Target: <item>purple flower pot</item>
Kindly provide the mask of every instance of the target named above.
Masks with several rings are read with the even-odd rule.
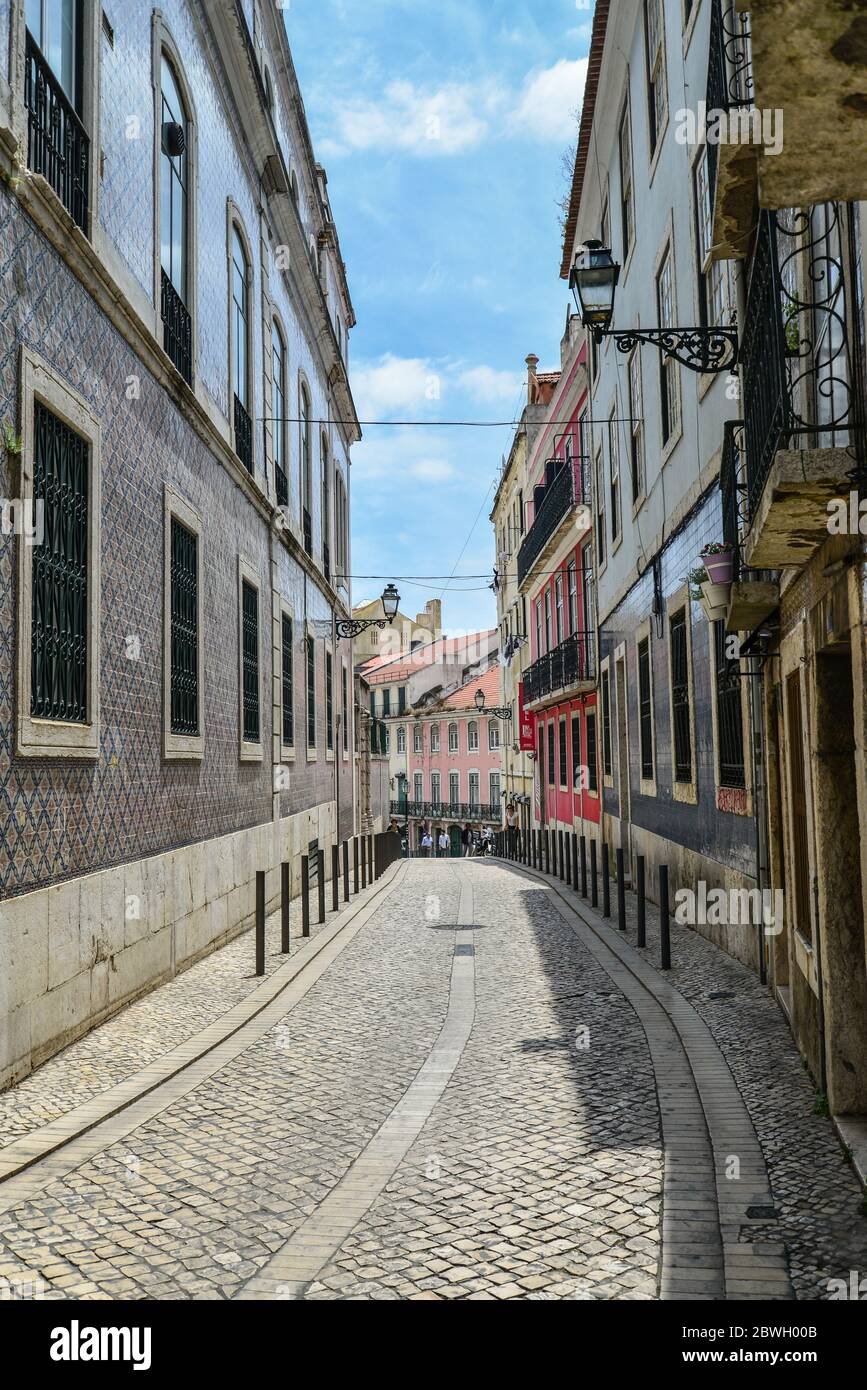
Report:
[[[733,580],[734,558],[732,551],[717,553],[702,553],[701,558],[709,579],[715,584],[731,584]]]

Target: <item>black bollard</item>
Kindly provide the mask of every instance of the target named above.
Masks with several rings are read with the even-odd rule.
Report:
[[[662,970],[671,969],[670,931],[668,865],[660,865],[659,870],[660,926],[660,961]]]
[[[609,847],[606,841],[602,848],[602,868],[603,890],[603,916],[609,919],[611,914],[610,907],[610,877],[609,854]]]
[[[595,838],[590,841],[591,857],[591,904],[594,908],[598,907],[597,855],[596,839]]]
[[[558,832],[558,875],[561,881],[565,879],[564,864],[564,833],[561,828]]]
[[[359,842],[357,836],[353,838],[353,891],[356,895],[359,890]]]
[[[374,842],[372,832],[368,837],[368,880],[371,885],[374,881],[374,855],[373,850]]]
[[[265,972],[265,871],[256,871],[255,926],[255,976],[264,976]]]
[[[574,842],[574,832],[566,832],[565,839],[565,879],[567,886],[572,886],[572,858],[571,847]]]
[[[309,890],[309,855],[302,855],[301,864],[302,929],[302,937],[310,937],[310,913]]]
[[[572,887],[577,892],[579,884],[579,877],[578,838],[577,833],[573,831],[572,836],[571,856],[572,862]]]
[[[325,904],[324,852],[321,848],[318,852],[317,863],[318,912],[318,920],[320,924],[324,924],[326,915]]]
[[[646,945],[645,891],[645,858],[642,854],[637,859],[637,881],[636,885],[637,899],[637,946],[642,947]]]
[[[344,903],[348,902],[350,895],[349,864],[348,841],[344,841],[342,847]]]
[[[618,899],[618,922],[619,930],[626,931],[625,877],[624,870],[624,853],[622,848],[617,848],[616,853],[617,885]]]
[[[555,878],[558,870],[557,861],[557,829],[552,827],[551,834],[551,867],[550,871]]]
[[[581,881],[581,886],[580,890],[583,898],[587,899],[587,849],[586,836],[582,833],[580,840]]]
[[[339,909],[339,848],[337,844],[332,845],[332,910],[336,913]]]
[[[291,893],[291,865],[289,861],[283,861],[281,865],[281,953],[288,953],[290,949],[290,915]]]

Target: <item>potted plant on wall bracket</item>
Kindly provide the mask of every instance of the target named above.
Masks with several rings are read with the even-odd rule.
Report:
[[[707,572],[707,576],[712,583],[720,585],[729,585],[733,582],[734,574],[734,555],[732,545],[728,542],[710,544],[703,549],[700,557]]]
[[[685,578],[689,588],[690,599],[701,603],[703,611],[709,622],[718,621],[726,616],[730,588],[730,584],[720,584],[711,580],[704,565],[693,568]]]

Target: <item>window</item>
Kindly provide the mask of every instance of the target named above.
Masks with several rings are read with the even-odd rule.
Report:
[[[326,579],[330,582],[331,575],[330,552],[330,483],[329,479],[330,455],[327,440],[323,434],[321,441],[321,528],[323,571]]]
[[[564,634],[563,621],[564,616],[563,609],[563,579],[562,574],[557,574],[555,581],[556,634],[556,641],[558,646],[562,642]]]
[[[307,741],[308,751],[316,748],[316,716],[315,693],[315,642],[312,636],[308,635],[306,642],[306,684],[307,706]]]
[[[676,782],[692,782],[691,732],[686,611],[683,607],[670,618],[669,633],[672,703],[674,778]]]
[[[250,361],[249,320],[250,266],[238,225],[233,222],[231,229],[231,328],[230,336],[231,352],[231,388],[233,395],[233,421],[235,452],[248,471],[253,472],[253,443],[250,390]]]
[[[242,705],[243,711],[242,739],[244,744],[258,744],[260,739],[259,656],[259,624],[258,589],[246,579],[242,579],[242,661],[243,683]]]
[[[660,383],[663,445],[667,444],[677,431],[679,423],[679,405],[677,363],[672,359],[660,355]],[[666,250],[659,268],[656,281],[657,307],[660,328],[671,328],[674,324],[674,314],[671,246]]]
[[[722,324],[724,311],[723,298],[723,263],[710,259],[713,242],[713,196],[707,146],[704,146],[694,166],[693,184],[696,232],[697,265],[699,289],[699,308],[700,322],[703,327],[713,327]]]
[[[458,753],[458,728],[457,724],[453,723],[448,725],[448,749],[449,753]]]
[[[431,800],[435,805],[439,805],[441,801],[441,774],[438,772],[431,772]]]
[[[571,635],[575,635],[578,631],[577,594],[577,566],[574,560],[569,563],[567,574],[569,630]]]
[[[458,772],[451,772],[449,776],[450,805],[453,809],[460,805],[460,777]]]
[[[499,803],[501,795],[501,781],[499,772],[491,772],[489,775],[489,803],[493,813],[496,813]]]
[[[422,803],[424,798],[423,789],[423,773],[417,772],[414,775],[414,799],[417,804]]]
[[[588,544],[581,550],[584,621],[584,630],[587,634],[592,632],[595,622],[594,581],[592,545]]]
[[[559,782],[560,788],[568,788],[568,747],[567,724],[565,719],[561,719],[558,724]]]
[[[293,668],[293,624],[291,616],[284,611],[281,622],[281,683],[282,705],[282,745],[291,748],[294,744],[294,691]]]
[[[641,360],[640,351],[637,347],[630,356],[628,364],[628,401],[630,421],[630,453],[632,498],[633,506],[644,492],[644,465],[641,375]]]
[[[719,781],[722,786],[741,788],[746,787],[744,753],[740,674],[738,661],[729,661],[726,655],[726,636],[724,619],[714,623],[716,698]]]
[[[300,391],[300,407],[301,493],[302,519],[304,548],[307,554],[312,556],[313,550],[311,513],[312,509],[312,428],[310,397],[306,387],[302,384]]]
[[[635,221],[634,213],[630,117],[628,102],[622,114],[619,131],[619,163],[621,202],[622,250],[624,265],[628,259],[634,240]],[[606,239],[603,231],[603,244],[609,246],[610,242]]]
[[[191,321],[188,309],[188,278],[189,232],[188,225],[189,135],[187,115],[172,66],[163,53],[161,63],[161,109],[159,143],[161,308],[164,350],[189,384],[192,377],[192,352]]]
[[[542,642],[542,605],[540,599],[535,605],[536,627],[536,657],[543,655]]]
[[[406,706],[406,689],[404,686],[400,686],[397,691],[398,699],[398,713],[401,714],[405,712]]]
[[[612,548],[616,543],[620,534],[620,468],[617,414],[616,407],[612,410],[609,420],[610,480],[611,526]]]
[[[605,777],[611,777],[613,772],[612,757],[611,724],[610,674],[608,668],[602,672],[601,686],[602,690],[602,734],[603,770]]]
[[[414,753],[419,754],[423,753],[423,728],[420,723],[416,723],[413,727],[413,747]]]
[[[649,638],[643,638],[638,646],[639,723],[641,779],[647,781],[653,781],[654,774],[652,693]]]
[[[545,626],[545,652],[551,651],[551,597],[550,588],[546,588],[544,596]]]
[[[406,752],[406,731],[405,726],[399,726],[397,730],[397,751],[400,755]]]
[[[327,750],[333,752],[334,746],[333,692],[333,657],[331,652],[326,649],[325,656],[325,680],[326,746]]]
[[[81,74],[80,48],[81,38],[81,17],[78,0],[26,0],[26,25],[42,54],[73,106],[79,111]]]
[[[383,718],[388,717],[391,713],[391,689],[387,687],[383,689],[382,696],[382,710]]]
[[[440,729],[438,723],[433,723],[430,729],[430,737],[431,753],[437,753],[440,751]]]
[[[170,625],[171,667],[170,690],[170,730],[172,734],[195,735],[199,734],[199,650],[198,539],[174,514],[171,518]]]
[[[492,718],[488,720],[488,736],[489,750],[493,751],[499,749],[500,743],[499,722]]]
[[[571,720],[572,756],[573,781],[572,786],[573,792],[578,793],[583,789],[582,778],[582,764],[580,718],[579,714],[573,714]]]
[[[645,0],[645,24],[648,94],[648,109],[650,150],[651,158],[655,153],[666,118],[666,84],[663,30],[663,11],[662,0]]]
[[[606,550],[605,492],[603,484],[603,463],[601,447],[597,450],[595,464],[595,495],[598,500],[597,511],[597,551],[600,565],[605,564]]]
[[[34,413],[34,499],[44,507],[44,538],[42,544],[32,548],[32,618],[30,714],[35,719],[85,724],[88,717],[88,650],[91,639],[88,629],[88,545],[90,450],[87,441],[37,400]]]
[[[479,730],[477,721],[469,721],[467,731],[467,740],[468,752],[473,752],[479,750]]]
[[[548,723],[548,782],[550,786],[555,786],[555,734],[553,721]]]
[[[468,780],[469,800],[470,807],[478,807],[480,803],[480,776],[478,772],[470,772]]]
[[[342,722],[341,726],[342,736],[342,750],[344,757],[348,756],[350,711],[348,695],[348,671],[345,663],[342,663]]]
[[[286,460],[285,437],[286,428],[285,415],[286,411],[285,372],[285,347],[282,335],[276,321],[272,319],[272,340],[271,344],[272,368],[272,432],[276,498],[278,506],[288,506],[288,480],[286,470]]]
[[[596,714],[593,710],[586,713],[587,763],[587,774],[588,790],[593,793],[598,793],[598,780]]]

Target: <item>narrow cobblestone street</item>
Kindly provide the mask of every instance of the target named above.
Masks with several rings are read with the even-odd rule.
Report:
[[[293,951],[282,957],[274,919],[265,981],[252,978],[252,939],[247,935],[130,1007],[0,1098],[0,1277],[45,1298],[584,1299],[827,1297],[827,1281],[867,1264],[867,1229],[859,1190],[827,1118],[813,1113],[814,1094],[780,1012],[748,971],[693,932],[673,927],[674,968],[666,979],[655,968],[655,916],[642,953],[591,910],[569,888],[499,861],[402,862],[302,942],[293,915]]]

